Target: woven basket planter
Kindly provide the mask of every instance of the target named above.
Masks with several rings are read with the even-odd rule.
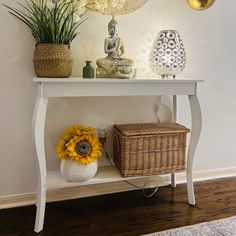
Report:
[[[35,72],[38,77],[64,78],[66,78],[70,76],[72,72],[73,59],[72,56],[69,45],[57,44],[38,44],[35,49],[33,61],[34,63]]]
[[[115,125],[114,128],[114,161],[123,177],[132,176],[145,176],[162,174],[173,173],[179,171],[185,170],[186,166],[186,135],[190,130],[176,123],[148,123],[144,124],[137,124]]]

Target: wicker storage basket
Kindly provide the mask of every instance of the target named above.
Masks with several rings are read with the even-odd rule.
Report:
[[[171,173],[177,172],[185,169],[186,159],[186,135],[190,130],[176,123],[146,123],[142,124],[136,124],[114,125],[114,161],[123,177],[131,176],[152,175]]]
[[[72,54],[70,50],[69,45],[57,44],[38,44],[35,49],[33,61],[34,62],[35,72],[38,77],[64,78],[66,78],[70,76],[72,72],[72,68],[73,62]]]

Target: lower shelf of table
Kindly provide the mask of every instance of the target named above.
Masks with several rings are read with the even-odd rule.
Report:
[[[130,180],[135,179],[144,178],[144,176],[126,177],[121,177],[121,176],[118,170],[115,166],[103,166],[98,168],[98,172],[94,178],[86,182],[68,182],[62,175],[60,171],[49,171],[47,174],[47,188],[53,189],[54,188],[60,188],[78,186],[89,185],[106,183],[117,182],[125,180]]]

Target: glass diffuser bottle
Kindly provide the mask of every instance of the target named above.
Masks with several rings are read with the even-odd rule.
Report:
[[[86,64],[83,68],[83,78],[94,78],[94,73],[95,75],[94,70],[94,69],[91,65],[91,61],[86,61],[85,60]]]

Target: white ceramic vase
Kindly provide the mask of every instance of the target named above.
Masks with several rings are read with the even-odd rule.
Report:
[[[98,168],[98,163],[96,159],[96,161],[91,163],[91,164],[86,165],[82,164],[78,164],[76,161],[67,159],[61,161],[61,167],[60,165],[61,172],[64,178],[69,181],[74,182],[83,182],[87,181],[91,179],[95,176],[96,173]]]

